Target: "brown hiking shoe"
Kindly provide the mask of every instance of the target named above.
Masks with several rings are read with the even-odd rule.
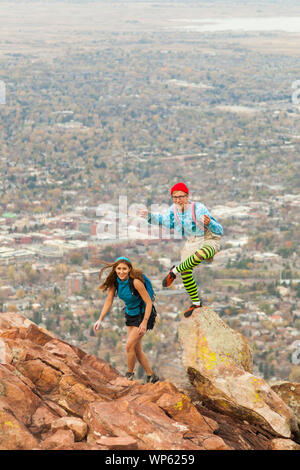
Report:
[[[147,376],[146,383],[155,383],[159,381],[159,377],[155,374],[154,373],[150,376]]]
[[[125,377],[129,380],[133,381],[134,379],[134,373],[132,372],[126,372]]]
[[[194,304],[187,309],[184,313],[184,317],[188,318],[189,317],[190,317],[195,309],[202,307],[202,301],[200,301],[200,305],[194,305]]]
[[[176,266],[174,265],[171,269],[167,276],[163,279],[162,283],[163,287],[169,287],[173,282],[176,278],[176,276],[172,271],[172,269]]]

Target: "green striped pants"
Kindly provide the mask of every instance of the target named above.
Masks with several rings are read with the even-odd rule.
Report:
[[[176,268],[177,272],[181,274],[183,284],[190,297],[193,304],[199,304],[200,302],[197,285],[193,277],[193,269],[204,261],[211,261],[215,254],[219,251],[220,247],[219,243],[220,241],[220,237],[210,233],[203,239],[196,240],[198,239],[195,237],[189,239],[183,249],[181,256],[182,261]]]

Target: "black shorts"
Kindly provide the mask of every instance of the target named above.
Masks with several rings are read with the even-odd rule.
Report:
[[[139,314],[134,316],[128,315],[125,311],[125,322],[126,326],[132,326],[139,327],[139,326],[143,320],[144,316],[144,313]],[[147,325],[147,330],[149,330],[153,329],[155,322],[157,314],[156,310],[154,305],[153,304],[152,309]]]

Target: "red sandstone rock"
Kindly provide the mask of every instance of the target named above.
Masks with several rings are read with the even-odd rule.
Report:
[[[82,419],[74,417],[64,417],[57,420],[53,421],[51,425],[51,429],[52,431],[56,431],[62,429],[68,430],[69,429],[73,432],[75,441],[81,441],[86,437],[87,431],[87,425]]]
[[[211,436],[211,435],[206,438],[202,439],[202,446],[203,446],[205,450],[233,450],[224,443],[223,439],[217,436]]]
[[[0,335],[1,337],[2,332],[6,332],[11,329],[20,328],[25,328],[25,331],[27,331],[28,327],[34,323],[20,314],[15,312],[1,312],[0,319]]]
[[[285,439],[277,438],[278,439],[273,439],[270,446],[271,450],[300,450],[300,445],[293,441],[289,439]]]
[[[74,435],[72,431],[70,430],[59,429],[55,434],[51,435],[44,440],[40,445],[41,449],[44,450],[66,450],[72,448],[72,447],[74,443]]]
[[[108,435],[120,437],[126,437],[130,436],[136,440],[139,449],[146,449],[173,450],[180,449],[184,450],[201,449],[201,447],[184,438],[183,434],[188,430],[187,426],[170,418],[163,412],[159,406],[151,402],[139,404],[132,400],[128,401],[125,399],[121,398],[110,403],[100,402],[91,403],[88,407],[88,412],[93,416],[95,421],[101,425],[104,432]],[[93,422],[88,423],[92,430]]]
[[[14,413],[15,417],[21,421],[25,425],[29,425],[31,421],[31,416],[35,413],[36,409],[40,406],[41,402],[40,398],[29,388],[27,384],[22,381],[22,376],[19,377],[14,373],[12,368],[8,368],[4,365],[0,364],[0,396]]]
[[[57,416],[46,406],[43,404],[44,405],[40,406],[32,416],[31,420],[32,422],[29,428],[32,433],[36,435],[37,434],[42,434],[49,431],[53,422],[57,421]]]
[[[53,334],[39,327],[33,323],[28,327],[26,334],[25,335],[25,339],[31,341],[35,344],[37,344],[43,346],[48,342],[52,340],[53,336]]]
[[[57,388],[62,375],[60,372],[38,359],[33,360],[28,360],[23,363],[18,365],[18,370],[24,375],[30,378],[30,379],[35,385],[37,390],[41,393],[48,393]]]
[[[102,436],[101,438],[96,441],[99,445],[104,446],[108,449],[111,450],[137,450],[138,448],[137,442],[135,439],[128,437],[110,437]]]
[[[247,437],[244,441],[242,435],[246,428],[240,426],[238,435],[232,418],[225,417],[221,429],[214,414],[202,413],[199,407],[194,405],[186,393],[182,393],[171,383],[159,382],[155,384],[142,385],[128,380],[106,362],[60,340],[18,314],[5,312],[0,314],[0,335],[2,351],[0,367],[0,449],[66,449],[81,450],[134,449],[185,450],[226,449],[232,448],[247,449],[255,448],[261,439],[264,449],[268,440],[265,433],[261,437],[255,427],[251,433],[251,425],[247,427]],[[249,440],[249,434],[254,435],[253,444]],[[230,444],[225,443],[226,437],[230,435]]]
[[[204,433],[209,432],[215,431],[218,427],[216,422],[213,427],[211,422],[209,425],[203,417],[191,403],[190,399],[185,395],[179,393],[167,394],[167,393],[162,395],[156,403],[160,407],[170,416],[178,421],[188,425],[193,428],[196,427],[199,431]]]
[[[82,416],[86,407],[88,403],[95,401],[98,397],[96,392],[91,389],[78,381],[77,377],[73,375],[63,375],[59,383],[58,395],[57,399],[57,403],[70,413],[75,414]]]
[[[272,388],[287,405],[292,409],[296,416],[300,424],[300,383],[282,382],[281,384],[277,384],[272,386]]]
[[[44,402],[57,416],[61,417],[68,416],[68,415],[67,411],[54,402],[50,400],[45,399]]]
[[[46,351],[58,357],[67,361],[67,363],[71,360],[74,364],[78,364],[80,363],[80,359],[71,346],[56,339],[52,339],[52,340],[46,343],[44,347],[44,351]]]
[[[13,412],[5,401],[6,400],[0,399],[0,450],[23,450],[38,449],[38,441],[34,437],[27,429],[22,422],[15,418]]]

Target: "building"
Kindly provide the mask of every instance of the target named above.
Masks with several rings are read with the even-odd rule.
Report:
[[[34,260],[35,254],[33,251],[24,249],[19,249],[17,250],[6,247],[1,247],[0,250],[0,265],[14,265],[18,263],[21,263]]]
[[[72,295],[72,294],[80,292],[82,288],[83,284],[83,275],[80,273],[70,273],[66,278],[66,292],[68,296]]]

